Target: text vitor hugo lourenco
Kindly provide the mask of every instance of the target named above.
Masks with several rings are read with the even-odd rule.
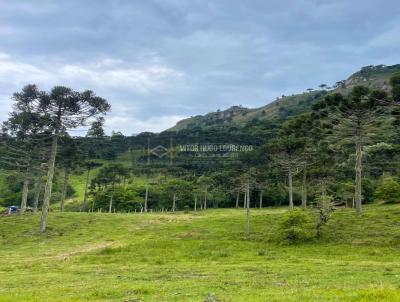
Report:
[[[251,145],[229,144],[190,144],[186,145],[181,145],[177,146],[177,150],[180,152],[248,152],[253,150],[253,146]]]

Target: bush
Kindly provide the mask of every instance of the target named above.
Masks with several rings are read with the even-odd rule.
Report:
[[[388,203],[395,203],[400,202],[400,183],[395,179],[391,177],[386,177],[388,178],[384,178],[378,186],[375,192],[375,197],[378,199]]]
[[[316,233],[317,238],[320,239],[322,236],[322,227],[327,224],[331,217],[331,215],[335,209],[334,197],[330,195],[322,195],[317,198],[318,204],[317,209],[318,207],[318,212],[319,216],[318,221],[316,227],[317,232]]]
[[[281,223],[281,239],[285,242],[291,244],[296,244],[306,242],[311,240],[315,238],[315,226],[313,220],[310,216],[308,212],[301,210],[296,209],[288,212],[282,220]]]
[[[185,205],[184,208],[184,213],[188,214],[190,210],[190,207],[187,205]]]
[[[96,211],[99,207],[104,211],[108,211],[109,207],[110,199],[111,194],[113,194],[113,207],[118,211],[132,211],[136,210],[139,211],[142,207],[143,202],[143,198],[139,194],[136,188],[130,187],[123,187],[119,186],[114,189],[114,193],[112,193],[113,189],[110,187],[106,188],[105,190],[93,193],[94,210]]]
[[[376,189],[376,182],[372,181],[372,180],[367,178],[363,178],[362,183],[362,188],[363,202],[368,203],[375,201],[374,200],[374,193]]]

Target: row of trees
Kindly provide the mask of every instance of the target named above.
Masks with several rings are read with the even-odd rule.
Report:
[[[334,196],[337,201],[342,201],[351,198],[358,213],[362,213],[362,203],[371,198],[373,194],[362,194],[374,192],[367,191],[372,187],[368,183],[368,179],[377,179],[386,173],[396,176],[399,172],[398,161],[399,137],[397,129],[400,100],[399,96],[400,74],[394,74],[390,81],[392,89],[390,94],[382,90],[371,90],[363,86],[354,87],[347,96],[337,93],[328,95],[322,100],[314,105],[311,112],[292,118],[282,126],[276,138],[271,140],[262,148],[242,159],[242,165],[231,167],[210,175],[218,183],[219,178],[223,178],[218,187],[229,196],[234,192],[243,192],[249,196],[248,191],[258,187],[265,188],[258,191],[263,201],[262,193],[268,187],[277,187],[276,182],[282,182],[282,172],[286,173],[286,178],[283,182],[287,188],[288,203],[290,208],[294,208],[294,178],[300,178],[301,194],[301,206],[306,207],[310,193],[308,189],[312,186],[314,201],[318,195],[325,196],[329,194]],[[268,161],[263,160],[266,156]]]
[[[116,209],[119,211],[136,211],[147,212],[150,210],[168,210],[173,211],[187,207],[197,210],[198,208],[205,209],[210,206],[210,198],[213,203],[212,207],[218,207],[218,200],[223,202],[226,198],[221,198],[222,190],[216,186],[212,178],[206,176],[196,177],[187,173],[183,176],[179,177],[166,173],[161,173],[150,175],[141,175],[141,177],[135,180],[137,173],[133,170],[117,163],[112,163],[101,168],[95,177],[91,180],[90,189],[90,194],[92,198],[91,210],[101,209],[111,213]]]
[[[278,138],[269,143],[271,159],[283,168],[287,172],[289,197],[289,206],[293,209],[293,175],[301,172],[303,181],[302,206],[306,207],[307,191],[307,173],[314,173],[314,179],[318,181],[322,195],[326,194],[328,187],[338,175],[353,162],[354,166],[354,171],[343,171],[354,175],[354,202],[358,213],[362,212],[363,191],[362,186],[364,165],[367,156],[375,160],[369,164],[383,172],[396,168],[394,158],[398,149],[399,138],[396,129],[398,123],[400,100],[399,92],[400,82],[400,74],[395,74],[390,81],[392,88],[390,96],[384,90],[371,90],[363,86],[354,87],[348,96],[337,93],[328,95],[324,99],[313,106],[312,112],[301,115],[289,121],[282,127]]]

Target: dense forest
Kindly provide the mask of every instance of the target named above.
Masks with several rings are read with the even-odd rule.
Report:
[[[0,206],[19,205],[20,213],[41,211],[41,231],[45,230],[48,210],[73,211],[133,212],[192,210],[197,211],[220,207],[243,207],[248,209],[282,205],[320,208],[322,214],[330,211],[336,206],[353,207],[361,215],[363,204],[373,201],[396,202],[400,196],[399,124],[400,110],[400,74],[396,69],[378,66],[364,68],[348,81],[337,82],[332,88],[322,83],[318,91],[308,91],[301,94],[302,100],[295,103],[278,100],[265,109],[249,111],[239,107],[231,109],[229,114],[210,114],[205,119],[196,117],[196,123],[186,122],[186,126],[168,130],[158,134],[148,132],[129,137],[115,131],[108,137],[103,129],[106,113],[112,108],[108,102],[91,91],[78,92],[66,87],[55,87],[49,92],[41,91],[36,85],[29,85],[13,95],[13,110],[2,126],[0,152],[1,157]],[[388,80],[374,85],[362,85],[371,74],[384,73]],[[85,137],[71,137],[71,130],[89,124]],[[241,116],[240,123],[235,122],[236,115]]]

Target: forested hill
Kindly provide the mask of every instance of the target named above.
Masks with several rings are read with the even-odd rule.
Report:
[[[191,130],[213,128],[228,128],[232,126],[239,127],[243,127],[249,124],[257,121],[270,120],[268,121],[279,120],[284,120],[288,117],[293,116],[309,111],[312,105],[318,101],[324,96],[329,93],[338,92],[346,94],[353,86],[362,85],[372,88],[380,88],[384,90],[389,90],[389,78],[395,72],[400,70],[400,64],[390,66],[380,65],[372,65],[361,68],[361,70],[353,74],[345,80],[339,80],[331,86],[324,84],[319,85],[318,89],[314,90],[310,88],[306,91],[301,93],[289,96],[282,95],[266,105],[261,107],[252,109],[239,106],[233,106],[225,110],[209,113],[205,115],[199,115],[179,121],[175,126],[167,130],[178,132],[182,130]]]
[[[165,131],[161,133],[144,132],[135,136],[125,136],[117,132],[107,137],[103,130],[104,119],[99,118],[93,121],[86,137],[71,137],[65,133],[54,141],[42,124],[47,125],[47,116],[41,116],[41,107],[36,107],[34,122],[38,118],[42,123],[27,124],[35,131],[26,141],[25,118],[9,119],[5,125],[11,125],[10,130],[4,133],[0,153],[3,157],[0,179],[0,206],[20,204],[37,210],[47,170],[49,158],[53,158],[54,180],[53,192],[47,204],[60,202],[59,210],[68,205],[70,210],[88,209],[89,201],[92,209],[124,211],[143,209],[145,200],[151,200],[148,205],[152,209],[181,209],[194,206],[193,193],[214,202],[215,207],[230,207],[238,204],[238,195],[243,194],[254,203],[260,196],[265,205],[295,204],[317,203],[321,193],[329,192],[331,200],[350,205],[353,199],[360,210],[362,202],[371,202],[376,198],[397,202],[400,191],[399,177],[400,73],[400,65],[388,66],[367,66],[345,80],[336,82],[333,88],[321,84],[319,90],[282,98],[258,110],[235,107],[223,112],[212,113],[198,119],[198,124],[187,126],[178,131]],[[18,117],[33,113],[21,106],[32,99],[31,94],[38,95],[36,86],[30,85],[17,94],[14,116]],[[13,128],[23,132],[22,138],[14,135]],[[27,170],[26,163],[34,163],[35,169]],[[43,104],[47,105],[48,96],[44,94]],[[49,157],[55,145],[54,157]],[[313,114],[300,114],[310,110]],[[118,182],[118,192],[113,190]],[[55,114],[51,106],[48,112]],[[109,109],[105,102],[102,108]],[[151,186],[150,193],[145,189]],[[351,91],[351,97],[345,97]]]

